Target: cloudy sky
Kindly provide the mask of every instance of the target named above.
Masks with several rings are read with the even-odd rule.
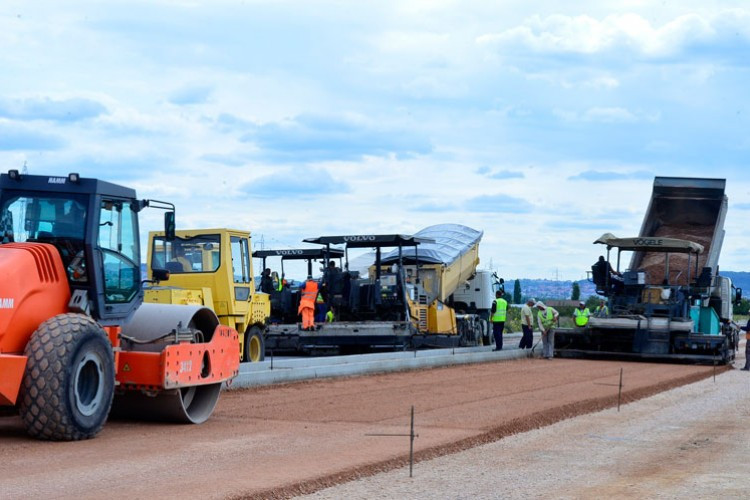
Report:
[[[267,248],[300,247],[302,238],[329,234],[410,233],[435,223],[455,222],[484,231],[481,260],[508,277],[580,279],[601,251],[591,242],[604,232],[630,237],[638,232],[655,176],[726,177],[730,203],[721,265],[725,270],[750,271],[749,233],[750,199],[750,8],[744,0],[657,2],[635,0],[574,2],[513,0],[243,1],[27,1],[5,0],[0,5],[0,158],[3,170],[26,166],[31,174],[64,174],[71,171],[136,187],[140,196],[173,201],[178,207],[178,227],[246,227]],[[158,213],[145,216],[144,230],[158,227]]]

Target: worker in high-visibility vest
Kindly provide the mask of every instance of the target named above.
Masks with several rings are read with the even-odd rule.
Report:
[[[271,279],[272,283],[271,285],[272,291],[280,291],[280,287],[281,279],[279,276],[278,272],[274,271],[271,274]]]
[[[542,301],[536,302],[536,307],[538,310],[538,322],[541,332],[541,336],[543,345],[542,356],[547,359],[552,359],[554,352],[554,328],[560,314],[553,308],[545,305]]]
[[[600,300],[599,304],[595,309],[594,313],[594,317],[599,318],[604,318],[608,317],[609,313],[608,307],[606,304],[605,300]]]
[[[503,344],[503,340],[502,336],[507,315],[508,302],[503,298],[503,292],[498,290],[496,293],[496,298],[491,309],[491,321],[493,329],[493,334],[496,345],[494,351],[502,350]]]
[[[750,319],[748,319],[747,325],[740,330],[745,331],[746,342],[745,351],[745,366],[740,370],[746,371],[750,371]]]
[[[324,322],[326,318],[326,314],[327,308],[325,301],[323,297],[322,290],[325,286],[324,284],[319,291],[316,298],[315,311],[315,322],[320,323]]]
[[[318,293],[318,283],[308,276],[307,280],[300,290],[300,299],[298,313],[302,315],[302,330],[314,330],[314,324],[315,303]]]
[[[325,318],[326,323],[330,323],[334,322],[335,317],[334,316],[334,309],[332,305],[327,312]]]
[[[585,306],[585,302],[580,301],[578,307],[574,310],[573,314],[575,325],[578,327],[582,327],[586,326],[589,320],[590,314],[590,310]]]

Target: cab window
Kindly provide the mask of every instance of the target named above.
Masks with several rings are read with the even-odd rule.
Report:
[[[249,251],[247,239],[234,236],[230,238],[231,244],[232,256],[233,278],[235,283],[249,283],[251,279],[250,272]]]
[[[178,237],[168,242],[164,236],[153,237],[151,269],[166,269],[172,274],[214,272],[220,267],[220,236],[216,234],[209,234],[182,238]]]
[[[126,201],[104,199],[100,209],[98,245],[102,253],[105,288],[105,302],[110,303],[126,303],[131,301],[139,291],[140,285],[140,259],[137,234],[137,219],[131,203]]]

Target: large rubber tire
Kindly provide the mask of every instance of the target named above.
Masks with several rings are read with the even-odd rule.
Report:
[[[21,387],[19,411],[28,434],[39,439],[70,441],[92,438],[100,431],[106,421],[113,399],[115,380],[113,351],[105,332],[92,318],[80,314],[62,314],[45,321],[33,334],[23,353],[29,358]]]
[[[265,342],[261,329],[254,325],[245,331],[243,361],[248,362],[257,362],[264,361],[265,357]]]

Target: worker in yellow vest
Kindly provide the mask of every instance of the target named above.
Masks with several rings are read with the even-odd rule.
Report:
[[[491,321],[493,329],[493,334],[496,345],[494,351],[498,351],[502,350],[503,344],[503,340],[502,336],[507,315],[508,302],[503,298],[503,292],[498,290],[496,293],[496,298],[491,309]]]
[[[552,359],[554,352],[554,328],[560,314],[553,308],[545,305],[542,301],[536,302],[536,307],[538,310],[538,323],[541,331],[541,335],[543,346],[542,356],[547,359]]]
[[[322,290],[319,290],[316,298],[315,305],[315,322],[320,323],[324,322],[326,319],[326,315],[327,307],[323,295]],[[322,288],[326,287],[324,284]]]
[[[602,299],[597,307],[595,308],[594,317],[600,318],[604,318],[608,317],[609,313],[608,307],[606,304],[605,300]]]
[[[580,301],[578,307],[574,311],[573,315],[575,324],[578,327],[583,327],[587,325],[589,320],[590,314],[590,310],[585,306],[585,302]]]

